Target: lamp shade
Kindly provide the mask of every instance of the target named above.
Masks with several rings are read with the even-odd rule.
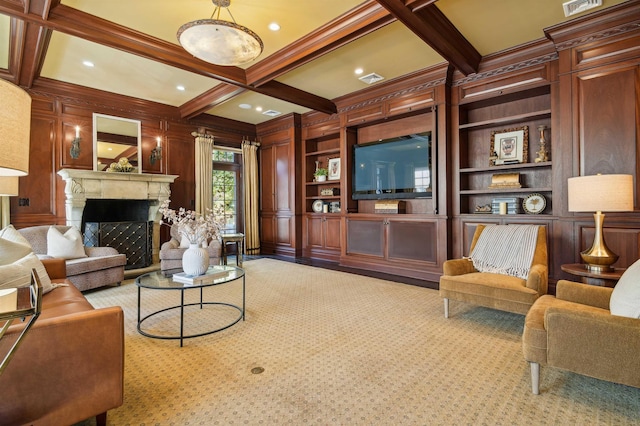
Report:
[[[201,19],[184,24],[179,30],[177,36],[180,43],[184,49],[196,57],[210,63],[226,66],[236,66],[252,61],[262,53],[263,47],[262,41],[257,34],[245,27],[228,21],[209,19]]]
[[[0,176],[23,176],[28,175],[30,134],[31,98],[24,90],[0,78],[0,98],[2,102],[0,109]]]
[[[18,183],[19,179],[17,176],[0,176],[0,196],[17,196],[19,192],[19,187]]]
[[[568,210],[572,212],[615,212],[632,211],[634,207],[634,184],[632,175],[618,174],[611,174],[607,175],[597,175],[574,177],[568,179]]]

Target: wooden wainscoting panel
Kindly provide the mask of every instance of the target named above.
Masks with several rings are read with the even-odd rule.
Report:
[[[578,115],[576,121],[579,127],[578,139],[580,143],[580,175],[586,175],[620,173],[636,175],[637,148],[636,143],[637,95],[640,89],[637,85],[638,72],[635,66],[626,69],[595,73],[591,72],[582,74],[576,78],[579,105],[577,109]]]

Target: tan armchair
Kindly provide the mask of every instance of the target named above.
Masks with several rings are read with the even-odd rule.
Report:
[[[162,244],[160,250],[159,255],[161,267],[161,270],[180,269],[182,268],[182,257],[187,248],[185,247],[180,247],[181,237],[175,226],[172,226],[170,230],[171,239]],[[208,243],[207,249],[209,253],[210,265],[219,265],[222,254],[222,245],[218,238],[213,238]]]
[[[525,315],[533,303],[541,296],[547,293],[548,285],[548,264],[546,230],[545,226],[538,226],[538,235],[530,269],[526,279],[514,276],[488,272],[479,272],[469,258],[447,260],[443,266],[443,274],[440,279],[439,292],[444,301],[444,312],[445,318],[449,318],[449,303],[450,299]],[[470,252],[474,249],[486,225],[478,225],[471,243]]]
[[[533,394],[539,394],[540,365],[545,365],[604,380],[640,388],[640,319],[612,315],[609,308],[613,288],[593,286],[562,280],[556,286],[556,296],[546,295],[537,300],[526,315],[523,336],[523,348],[524,358],[530,363]]]

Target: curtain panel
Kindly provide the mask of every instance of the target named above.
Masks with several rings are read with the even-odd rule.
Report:
[[[195,156],[196,192],[195,209],[197,213],[205,214],[208,209],[213,209],[213,190],[212,175],[213,171],[212,164],[212,156],[214,137],[209,135],[199,134],[195,140]]]
[[[245,224],[244,228],[245,236],[245,254],[260,254],[259,221],[259,190],[258,161],[257,154],[258,148],[257,144],[247,141],[243,141],[242,148],[242,156],[244,179],[244,202]]]

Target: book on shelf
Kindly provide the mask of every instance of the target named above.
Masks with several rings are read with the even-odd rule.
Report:
[[[173,274],[172,279],[175,281],[186,284],[198,285],[209,284],[213,283],[216,279],[224,277],[229,274],[229,270],[222,266],[210,266],[204,274],[196,276],[189,275],[184,272]]]

